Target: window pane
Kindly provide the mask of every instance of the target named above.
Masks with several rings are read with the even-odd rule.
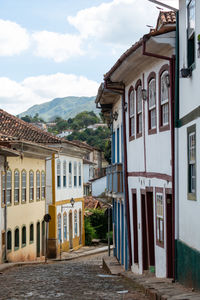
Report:
[[[156,109],[152,109],[150,112],[150,129],[152,129],[156,127]]]
[[[161,103],[166,102],[164,101],[168,101],[169,97],[169,89],[167,85],[166,79],[166,75],[169,73],[166,71],[162,73],[161,78]]]
[[[162,125],[166,125],[169,124],[169,107],[167,102],[166,104],[162,105]]]
[[[191,33],[193,33],[195,29],[195,0],[191,0],[189,4],[188,5],[188,34],[190,37]]]
[[[136,118],[132,117],[131,116],[130,123],[131,129],[130,127],[131,132],[131,136],[134,136],[135,134],[135,119]]]
[[[137,113],[143,112],[142,111],[142,89],[141,84],[139,87],[138,85],[137,92]]]
[[[132,90],[130,94],[130,116],[133,116],[134,114],[134,91]]]
[[[149,83],[149,108],[151,108],[155,106],[156,102],[156,83],[155,79],[152,79]]]

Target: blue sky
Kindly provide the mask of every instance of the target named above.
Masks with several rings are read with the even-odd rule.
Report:
[[[103,78],[103,74],[108,71],[123,52],[140,38],[144,33],[148,32],[147,24],[155,26],[159,11],[153,4],[146,0],[20,0],[1,0],[0,7],[0,107],[14,114],[20,113],[33,105],[49,101],[56,97],[75,96],[91,96],[96,94],[99,85]],[[168,0],[168,4],[174,4],[175,0]]]

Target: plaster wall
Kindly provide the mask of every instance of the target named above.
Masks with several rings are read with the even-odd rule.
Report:
[[[36,228],[37,222],[40,222],[40,229],[41,227],[41,223],[45,214],[45,199],[36,201],[36,170],[45,171],[45,160],[24,157],[23,159],[20,158],[8,157],[8,161],[9,167],[12,171],[12,204],[8,206],[7,211],[7,230],[11,230],[12,234],[12,250],[8,254],[8,261],[17,261],[32,260],[36,259]],[[21,179],[21,171],[24,169],[27,171],[27,199],[26,203],[21,203],[21,180],[20,181],[19,200],[19,204],[13,204],[14,194],[14,171],[15,169],[19,170]],[[29,203],[29,171],[33,169],[34,175],[34,201]],[[19,248],[17,249],[14,248],[14,230],[18,227],[19,229]],[[22,236],[21,232],[23,226],[26,226],[26,244],[24,247],[22,244]],[[33,223],[34,227],[34,241],[30,243],[30,224]],[[41,247],[41,236],[40,238],[40,249]]]
[[[195,67],[190,78],[180,78],[179,82],[180,86],[180,118],[187,114],[199,106],[199,93],[200,71],[200,58],[197,57],[197,51],[198,47],[197,38],[198,34],[200,34],[200,13],[199,15],[200,7],[200,1],[195,1],[196,5],[195,34]],[[179,23],[180,31],[179,35],[180,35],[179,39],[180,43],[179,47],[180,63],[180,69],[187,66],[187,36],[186,19],[187,21],[186,14],[186,1],[179,1],[180,10],[179,15]]]
[[[93,181],[92,182],[92,196],[98,196],[104,192],[105,192],[106,186],[106,176],[102,177]]]
[[[68,199],[75,198],[82,198],[83,196],[83,160],[78,158],[71,157],[63,155],[59,155],[59,159],[61,163],[61,187],[57,187],[57,167],[56,169],[58,157],[55,160],[56,186],[56,202]],[[63,187],[63,162],[66,161],[67,167],[67,172],[66,187]],[[75,188],[74,185],[74,162],[77,162],[77,185]],[[69,183],[69,162],[73,163],[72,164],[72,185],[70,188]],[[79,170],[78,165],[79,167],[79,161],[81,164],[81,186],[79,186]]]

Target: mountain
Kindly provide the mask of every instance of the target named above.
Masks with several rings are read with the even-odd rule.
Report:
[[[20,118],[26,115],[32,116],[33,117],[37,112],[39,116],[40,117],[46,121],[51,121],[55,119],[55,117],[60,117],[64,119],[72,118],[73,117],[80,112],[85,111],[94,111],[97,115],[100,111],[96,108],[95,101],[95,97],[81,97],[69,96],[71,97],[57,98],[56,98],[48,102],[38,105],[34,105],[24,112],[18,115]]]

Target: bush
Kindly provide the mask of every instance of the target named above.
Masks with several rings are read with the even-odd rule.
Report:
[[[92,226],[88,217],[86,217],[85,220],[85,245],[87,245],[88,246],[92,244],[92,240],[95,236],[96,233],[94,228]]]
[[[95,237],[98,239],[106,239],[106,237],[108,226],[108,219],[107,215],[104,210],[96,209],[94,209],[90,211],[93,213],[89,216],[89,219],[92,226],[95,230],[96,234]]]

